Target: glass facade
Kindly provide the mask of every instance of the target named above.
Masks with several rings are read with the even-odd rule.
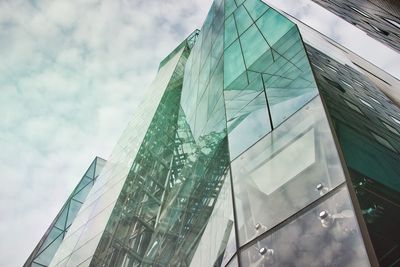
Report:
[[[50,266],[340,266],[375,266],[379,258],[399,241],[394,235],[390,241],[380,242],[385,234],[377,233],[378,227],[394,227],[396,207],[385,202],[389,223],[371,225],[369,221],[383,214],[378,200],[372,200],[371,183],[391,192],[392,205],[396,200],[398,187],[399,109],[387,99],[378,86],[363,73],[361,59],[335,46],[333,42],[258,0],[215,0],[200,31],[196,30],[162,61],[146,98],[124,132],[51,262]],[[365,132],[354,131],[354,126]],[[372,119],[376,125],[367,124]]]
[[[362,73],[362,69],[358,70],[349,66],[351,62],[345,64],[336,57],[330,56],[310,46],[306,46],[314,68],[320,68],[316,72],[316,80],[326,104],[328,113],[332,121],[351,179],[375,252],[379,261],[380,266],[396,266],[400,260],[399,237],[397,228],[400,222],[398,215],[400,211],[400,164],[400,141],[399,126],[393,118],[399,117],[400,110],[379,88],[368,76]]]
[[[355,0],[332,0],[328,1],[320,0],[312,0],[350,23],[364,31],[370,36],[399,52],[400,52],[400,3],[395,0],[377,0],[373,1]]]
[[[93,161],[76,187],[42,238],[24,265],[25,266],[31,266],[35,267],[44,266],[49,266],[51,261],[64,238],[82,205],[85,201],[88,194],[92,188],[96,180],[103,168],[106,162],[105,160],[98,157],[96,157]]]

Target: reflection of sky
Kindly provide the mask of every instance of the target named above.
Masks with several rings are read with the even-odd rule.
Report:
[[[318,217],[320,210],[326,210],[332,215],[351,208],[350,200],[348,196],[347,190],[342,190],[318,206],[266,238],[257,242],[251,247],[243,253],[243,264],[246,266],[355,266],[369,266],[368,259],[357,224],[353,215],[347,218],[335,219],[329,227],[323,227]],[[258,251],[262,247],[273,249],[274,253],[270,259],[261,256]]]
[[[320,193],[315,186],[320,183],[331,189],[344,182],[344,176],[337,152],[334,148],[333,137],[329,131],[324,131],[328,126],[328,122],[324,116],[322,104],[319,98],[315,99],[268,135],[262,139],[232,163],[232,172],[235,188],[235,195],[237,210],[240,242],[247,242],[284,220],[320,197]],[[264,226],[260,229],[254,228],[257,222]]]
[[[0,266],[20,266],[36,244],[96,154],[107,159],[111,149],[134,111],[145,89],[154,76],[160,61],[195,28],[199,28],[211,4],[211,0],[184,1],[180,0],[134,1],[112,0],[102,1],[94,0],[58,1],[38,0],[32,1],[0,1],[0,112],[2,116],[0,123],[0,170],[3,186],[0,195],[0,235],[2,239],[0,246]],[[285,1],[272,0],[278,6],[285,7],[329,35],[344,42],[345,46],[354,49],[371,61],[395,74],[400,73],[399,58],[373,40],[357,37],[353,26],[341,23],[320,8],[314,8],[315,4],[304,1],[291,0]],[[369,52],[380,50],[379,54]]]

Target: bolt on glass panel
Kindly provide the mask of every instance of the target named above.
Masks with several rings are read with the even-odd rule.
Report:
[[[241,245],[245,244],[305,207],[344,181],[344,174],[328,123],[319,96],[262,139],[231,163],[239,232],[239,240]]]
[[[241,263],[244,266],[353,266],[355,267],[370,266],[368,258],[348,192],[344,185],[337,193],[325,200],[317,206],[312,208],[302,215],[301,215],[288,224],[281,227],[272,233],[258,239],[250,246],[240,253]]]

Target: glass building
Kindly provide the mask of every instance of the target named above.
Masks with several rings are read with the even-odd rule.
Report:
[[[54,220],[29,257],[23,266],[48,266],[50,263],[56,252],[63,240],[78,212],[95,182],[106,162],[103,158],[96,157],[90,165],[88,169],[83,176]]]
[[[400,82],[360,57],[298,21],[258,0],[215,0],[200,31],[195,31],[161,62],[157,74],[137,112],[125,130],[75,218],[49,264],[35,263],[31,266],[327,266],[394,266],[400,262],[400,232],[396,229],[400,222],[400,111],[396,95]]]
[[[361,0],[312,0],[315,2],[359,28],[366,32],[368,35],[385,44],[400,53],[400,2],[396,0],[375,0],[371,1]]]

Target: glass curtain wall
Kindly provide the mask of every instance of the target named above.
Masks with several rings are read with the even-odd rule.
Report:
[[[103,168],[106,162],[105,160],[98,157],[96,157],[93,161],[76,187],[44,235],[24,265],[24,267],[31,267],[48,266],[63,240],[82,205],[85,201],[88,194],[92,188],[96,180]]]
[[[381,266],[395,266],[400,260],[400,236],[397,230],[400,220],[398,215],[400,211],[400,123],[398,119],[400,114],[400,108],[393,103],[379,88],[374,82],[355,68],[343,63],[337,58],[330,56],[315,48],[307,45],[309,56],[315,70],[317,82],[331,118],[350,173],[351,178],[377,257]]]

